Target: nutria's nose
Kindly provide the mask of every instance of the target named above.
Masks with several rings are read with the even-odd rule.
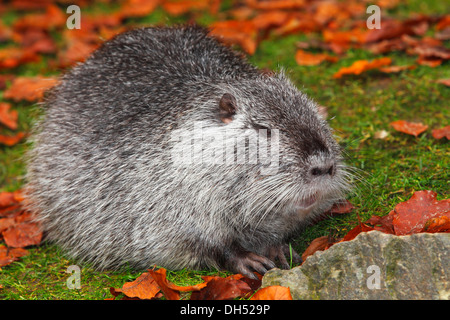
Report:
[[[327,166],[317,167],[319,166],[314,167],[310,170],[310,174],[313,176],[329,175],[333,175],[335,171],[335,166],[333,163],[331,166]]]

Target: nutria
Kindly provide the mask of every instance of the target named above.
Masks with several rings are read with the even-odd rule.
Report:
[[[45,101],[45,116],[38,121],[32,140],[33,146],[29,154],[26,192],[30,210],[35,211],[41,221],[47,240],[57,243],[75,258],[91,263],[99,269],[116,268],[126,263],[137,269],[148,268],[155,264],[170,269],[189,268],[194,269],[216,267],[254,277],[253,271],[263,273],[279,262],[282,267],[289,267],[285,257],[288,240],[297,233],[306,222],[329,208],[336,201],[343,198],[350,185],[341,150],[328,124],[318,113],[317,104],[294,86],[283,72],[268,72],[260,70],[246,61],[245,57],[210,35],[207,29],[195,26],[141,28],[123,33],[106,42],[84,62],[62,76],[60,83],[49,93]]]

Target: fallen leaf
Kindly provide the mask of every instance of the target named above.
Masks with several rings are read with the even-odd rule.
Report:
[[[17,126],[18,112],[15,110],[10,110],[11,106],[9,103],[1,102],[0,103],[0,123],[4,125],[13,130],[17,130]]]
[[[314,54],[306,52],[300,49],[298,49],[295,56],[295,61],[296,59],[297,64],[305,66],[311,66],[318,65],[324,61],[327,61],[334,62],[338,61],[338,58],[336,57],[331,56],[325,53],[322,53]]]
[[[444,85],[448,87],[450,87],[450,78],[448,79],[440,79],[436,81],[436,82]]]
[[[450,231],[450,217],[444,215],[442,216],[441,216],[429,219],[425,224],[421,232],[426,232],[430,233],[443,232],[449,233]]]
[[[40,244],[42,237],[42,232],[38,223],[22,223],[15,226],[11,227],[4,231],[2,233],[5,243],[10,247],[18,248],[19,247],[25,247],[33,245],[37,245]]]
[[[302,256],[302,261],[304,262],[309,256],[314,254],[317,251],[322,251],[327,249],[333,245],[335,241],[328,236],[324,236],[314,239],[303,253]]]
[[[28,50],[22,48],[10,47],[0,49],[0,69],[7,69],[14,68],[22,64],[32,62],[36,62],[40,60],[40,57],[34,51]]]
[[[349,74],[353,74],[358,75],[365,71],[373,69],[375,69],[386,66],[391,64],[391,59],[387,57],[383,57],[383,58],[376,59],[372,61],[362,60],[355,61],[350,67],[344,67],[342,68],[337,72],[333,75],[333,78],[340,78],[344,75]]]
[[[26,100],[31,102],[38,101],[42,101],[45,91],[54,86],[58,81],[55,77],[47,77],[37,76],[35,77],[18,77],[14,79],[10,87],[4,92],[3,97],[7,99],[11,99],[17,101]]]
[[[388,66],[379,68],[380,71],[386,73],[395,73],[406,70],[413,70],[417,67],[414,65],[409,65],[411,66],[404,65],[406,66]]]
[[[240,297],[244,297],[253,292],[249,285],[245,282],[240,280],[243,276],[238,274],[239,278],[236,277],[238,275],[233,275],[225,278],[218,277],[214,277],[211,279],[207,279],[207,284],[205,287],[198,291],[193,292],[191,296],[191,300],[228,300]]]
[[[176,16],[181,15],[193,10],[203,10],[208,8],[210,4],[210,0],[163,0],[162,5],[163,9],[170,14]]]
[[[26,135],[26,133],[24,132],[18,132],[16,135],[12,136],[10,136],[0,135],[0,144],[2,144],[8,146],[12,146],[20,142]]]
[[[395,234],[394,226],[393,225],[393,216],[388,214],[388,215],[382,217],[374,215],[365,222],[365,224],[370,226],[375,230],[386,233],[391,234]]]
[[[156,8],[160,4],[161,0],[126,0],[122,5],[120,12],[123,17],[144,17],[152,13]]]
[[[306,4],[306,0],[246,0],[246,4],[251,8],[262,10],[284,10],[291,9],[291,10],[304,8]]]
[[[398,121],[391,122],[390,125],[397,131],[411,135],[413,135],[417,137],[419,135],[428,129],[428,125],[425,125],[421,123],[410,122],[403,120],[396,120]]]
[[[427,221],[432,218],[444,215],[445,216],[450,217],[450,199],[441,200],[441,201],[436,200],[436,192],[426,190],[415,192],[411,198],[404,202],[397,204],[392,213],[394,230],[396,235],[405,235],[420,232],[424,227]]]
[[[29,254],[30,253],[26,250],[22,248],[9,248],[3,245],[0,245],[0,267],[6,266],[7,265],[14,261],[18,260],[18,258]]]
[[[437,129],[433,129],[432,132],[432,136],[436,139],[440,139],[444,137],[446,137],[447,140],[450,140],[450,125],[442,128]]]
[[[257,46],[257,30],[252,21],[244,21],[230,20],[228,21],[223,21],[215,22],[210,25],[211,35],[216,37],[223,42],[230,45],[235,44],[239,45],[245,52],[251,55],[255,53]]]
[[[126,297],[130,298],[149,299],[155,298],[155,297],[160,290],[160,288],[155,280],[152,275],[148,272],[141,274],[135,281],[125,283],[121,288],[111,288],[110,290],[112,294],[116,297],[122,292]]]
[[[367,225],[363,223],[362,223],[360,224],[359,224],[348,232],[343,238],[341,241],[349,241],[354,239],[358,235],[363,232],[367,232],[370,231],[375,230],[374,228]]]
[[[155,271],[150,269],[149,268],[148,272],[150,275],[155,281],[160,289],[164,294],[167,300],[179,300],[180,298],[180,294],[178,290],[171,289],[168,285],[168,281],[166,277],[166,269],[162,268]]]
[[[259,289],[251,298],[250,300],[293,300],[290,292],[290,288],[288,287],[273,285],[275,286],[270,286]]]

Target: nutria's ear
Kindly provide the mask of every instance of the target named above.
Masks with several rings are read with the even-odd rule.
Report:
[[[226,123],[230,123],[232,121],[232,117],[236,114],[237,105],[236,100],[234,96],[228,93],[225,93],[220,100],[219,105],[220,111],[219,115],[222,122]]]

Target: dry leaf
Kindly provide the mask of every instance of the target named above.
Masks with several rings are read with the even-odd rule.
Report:
[[[391,122],[390,125],[397,131],[416,136],[416,137],[428,129],[428,126],[421,123],[407,122],[409,121],[401,120],[396,120],[398,121]]]
[[[199,291],[193,292],[191,296],[191,300],[228,300],[240,297],[245,297],[253,292],[250,286],[245,282],[241,280],[244,277],[241,275],[234,275],[224,278],[218,277],[214,277],[207,279],[207,285]]]
[[[40,244],[42,237],[42,232],[38,223],[22,223],[17,225],[13,226],[2,232],[3,237],[6,244],[10,247],[18,248],[19,247],[23,247]]]
[[[40,57],[33,51],[20,48],[12,47],[7,47],[9,48],[0,49],[0,70],[5,69],[14,68],[22,64],[32,62],[36,62],[40,60]]]
[[[383,57],[383,58],[376,59],[372,61],[362,60],[355,61],[350,67],[344,67],[342,68],[337,72],[333,75],[333,78],[340,78],[344,75],[349,74],[353,74],[358,75],[365,71],[373,69],[378,69],[381,67],[383,67],[391,64],[391,59],[387,57]]]
[[[442,128],[432,130],[432,136],[436,139],[440,139],[444,137],[446,137],[447,140],[450,140],[450,125],[449,125]]]
[[[411,198],[404,202],[397,204],[392,213],[394,230],[396,235],[405,235],[420,232],[424,227],[427,221],[432,218],[444,215],[450,218],[450,199],[441,200],[441,201],[436,200],[437,193],[427,190],[415,192]]]
[[[444,215],[442,216],[441,216],[429,219],[425,224],[421,232],[426,232],[430,233],[443,232],[449,233],[450,231],[450,217]]]
[[[3,245],[0,245],[0,267],[6,266],[7,265],[14,261],[18,260],[18,258],[29,254],[30,253],[26,250],[22,248],[9,248]]]
[[[287,287],[279,286],[273,285],[275,286],[270,286],[260,289],[252,296],[250,300],[293,300],[290,291],[291,290]]]
[[[116,297],[121,293],[130,298],[149,299],[155,298],[155,297],[160,290],[160,288],[153,277],[150,273],[147,272],[142,274],[134,281],[125,283],[121,288],[111,288],[110,290],[112,294]]]
[[[212,23],[210,26],[211,30],[211,35],[216,37],[223,42],[231,45],[236,44],[240,46],[245,52],[251,55],[256,51],[257,45],[257,30],[254,24],[250,21],[231,21],[224,21]]]
[[[11,105],[9,103],[1,102],[0,103],[0,123],[4,125],[13,130],[17,130],[17,126],[18,112],[15,110],[10,110]]]
[[[322,251],[327,249],[332,246],[335,241],[333,240],[328,236],[323,236],[315,239],[311,242],[307,249],[303,252],[302,257],[302,261],[304,262],[309,256],[314,254],[317,251]]]
[[[2,144],[8,146],[12,146],[20,142],[26,135],[26,133],[24,132],[18,132],[16,135],[12,136],[10,136],[0,135],[0,144]]]
[[[440,79],[436,81],[436,82],[444,85],[448,87],[450,87],[450,78],[448,79]]]
[[[309,66],[317,65],[325,61],[335,62],[339,60],[337,59],[339,58],[331,56],[325,53],[311,54],[300,49],[296,51],[295,59],[298,65]]]
[[[12,84],[4,93],[3,97],[7,99],[11,99],[17,101],[26,100],[31,102],[38,101],[42,101],[45,91],[54,86],[58,81],[55,77],[47,77],[37,76],[35,77],[18,77],[13,80]]]

